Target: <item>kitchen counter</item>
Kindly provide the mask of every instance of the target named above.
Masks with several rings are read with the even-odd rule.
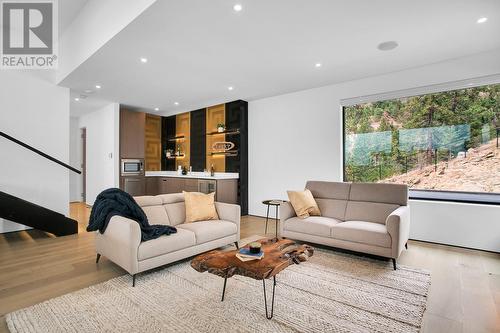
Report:
[[[239,179],[239,173],[228,173],[216,172],[214,176],[210,176],[210,173],[198,172],[193,172],[189,174],[185,175],[180,175],[175,171],[146,171],[145,174],[146,177],[170,177],[175,178],[198,179],[216,180],[233,179]]]

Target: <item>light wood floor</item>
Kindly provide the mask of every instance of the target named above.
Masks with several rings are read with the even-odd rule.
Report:
[[[12,233],[0,235],[0,332],[8,332],[4,315],[18,309],[107,280],[126,272],[103,257],[98,265],[95,265],[94,234],[85,232],[90,210],[82,204],[71,204],[71,216],[79,221],[80,230],[78,235],[56,238],[35,230]],[[486,252],[463,249],[414,241],[410,241],[408,250],[403,252],[399,260],[401,264],[430,270],[432,275],[432,284],[426,312],[422,332],[500,332],[500,255]],[[246,216],[241,219],[241,237],[245,238],[254,235],[264,235],[264,219]],[[269,236],[274,234],[274,221],[268,231]]]

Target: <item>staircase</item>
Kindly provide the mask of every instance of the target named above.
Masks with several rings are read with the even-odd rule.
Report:
[[[0,191],[0,218],[25,225],[39,230],[51,233],[57,236],[64,236],[78,233],[78,222],[59,213]]]
[[[59,236],[69,235],[78,233],[78,222],[59,213],[30,202],[1,191],[0,192],[0,218],[24,225]],[[0,136],[45,158],[50,161],[54,162],[71,171],[80,174],[80,171],[61,161],[11,136],[5,133],[0,131]]]

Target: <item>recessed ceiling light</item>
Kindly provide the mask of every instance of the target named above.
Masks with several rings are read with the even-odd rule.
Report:
[[[315,66],[317,68],[319,68],[323,65],[320,63],[316,63]]]
[[[140,58],[140,61],[143,63],[147,63],[148,61],[148,59],[143,57],[144,58]]]
[[[234,88],[231,86],[229,86],[228,89],[230,91],[232,91]]]
[[[153,109],[156,111],[159,111],[159,108],[157,107]]]
[[[236,4],[233,6],[233,10],[237,12],[241,11],[242,9],[242,5],[240,4]]]
[[[76,101],[78,101],[81,100],[77,97],[73,99]]]
[[[482,24],[480,23],[485,23],[488,19],[487,17],[482,17],[478,19],[477,22],[477,23]]]
[[[93,90],[89,89],[83,91],[88,94],[92,94],[93,92]]]
[[[179,104],[179,102],[174,102],[174,105],[178,106]]]
[[[101,85],[96,85],[95,88],[97,89],[101,89]]]
[[[378,45],[377,48],[382,51],[387,51],[395,49],[399,44],[395,41],[385,41],[387,42],[383,42]]]

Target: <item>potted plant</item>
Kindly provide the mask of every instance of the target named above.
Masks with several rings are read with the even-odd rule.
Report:
[[[223,123],[218,123],[217,126],[217,130],[219,133],[224,132],[225,128],[225,124]]]

